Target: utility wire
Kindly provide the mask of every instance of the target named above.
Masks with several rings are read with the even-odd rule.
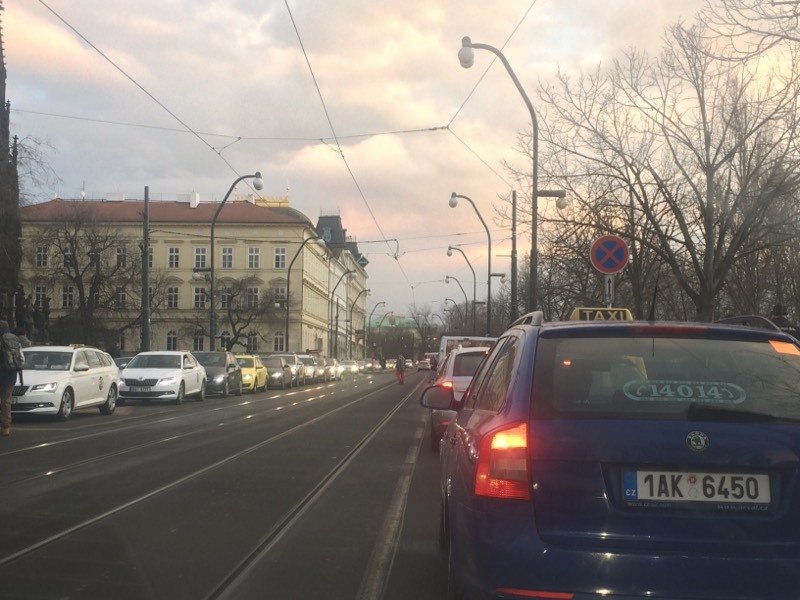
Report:
[[[385,240],[387,248],[391,251],[389,242],[374,213],[343,152],[323,96],[318,83],[292,12],[288,2],[288,0],[284,0],[284,2],[306,62],[315,87],[319,97],[327,120],[340,155],[347,170],[361,198],[381,235]],[[408,276],[401,264],[398,257],[394,257],[406,280],[410,283]]]
[[[448,127],[448,131],[470,152],[493,173],[511,189],[513,189],[514,186],[496,170],[485,160],[468,144],[451,129]]]
[[[154,125],[92,118],[82,116],[53,113],[16,108],[11,108],[12,112],[97,123],[102,124],[150,129],[181,133],[194,133],[185,129]],[[225,138],[235,141],[283,141],[316,142],[331,140],[332,138],[323,136],[311,137],[287,136],[246,136],[209,132],[197,131],[199,135]],[[340,136],[338,140],[366,138],[384,135],[397,135],[434,132],[446,130],[447,126],[438,126],[358,133]]]
[[[193,129],[177,115],[145,88],[107,55],[43,0],[37,0],[43,6],[77,36],[94,50],[120,73],[179,123],[190,133],[193,135],[218,156],[237,176],[241,176],[237,169],[197,132]]]
[[[448,123],[448,127],[452,124],[466,104],[472,96],[477,88],[488,73],[491,68],[497,60],[497,56],[494,56],[490,63],[482,74],[458,109]],[[510,41],[524,21],[538,0],[533,0],[528,8],[520,20],[506,39],[500,49],[502,51]]]

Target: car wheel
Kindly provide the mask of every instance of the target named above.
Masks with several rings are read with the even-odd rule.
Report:
[[[203,401],[206,399],[205,398],[206,383],[204,379],[201,384],[201,386],[200,390],[195,396],[195,400],[199,402],[199,401]]]
[[[241,378],[238,383],[238,387],[236,392],[236,396],[242,396],[243,391]]]
[[[291,385],[291,380],[290,382],[288,387],[287,385],[287,383],[285,378],[283,378],[282,383],[282,389],[285,390],[289,387],[290,389]]]
[[[57,416],[58,419],[62,421],[67,421],[71,416],[74,406],[74,397],[71,389],[67,388],[62,395],[61,402]]]
[[[229,396],[230,393],[229,384],[227,380],[227,378],[224,385],[223,393],[222,391],[222,396],[225,397]]]
[[[179,387],[178,394],[173,402],[173,404],[178,405],[182,404],[184,399],[185,389],[184,382],[181,382],[180,386]]]
[[[104,415],[111,415],[114,411],[116,407],[117,403],[117,391],[116,387],[112,385],[109,389],[107,396],[106,402],[99,407],[100,413]]]

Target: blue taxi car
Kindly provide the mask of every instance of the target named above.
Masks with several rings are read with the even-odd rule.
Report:
[[[420,403],[429,408],[452,408],[458,410],[441,443],[441,541],[447,552],[449,592],[452,598],[621,599],[637,598],[726,600],[795,599],[800,597],[800,353],[796,340],[785,333],[738,326],[617,321],[542,323],[541,313],[531,313],[500,336],[460,403],[453,402],[451,390],[433,386],[424,390]]]

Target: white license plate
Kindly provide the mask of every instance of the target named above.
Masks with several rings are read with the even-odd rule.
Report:
[[[147,392],[152,391],[152,388],[150,387],[133,386],[129,389],[134,392]]]
[[[768,504],[771,500],[769,481],[769,476],[765,474],[689,472],[661,471],[637,471],[624,471],[623,478],[623,493],[626,501],[646,500],[676,502],[703,502],[757,504]]]

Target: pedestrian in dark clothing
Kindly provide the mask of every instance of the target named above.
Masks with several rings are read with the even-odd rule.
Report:
[[[11,425],[11,399],[14,386],[21,375],[24,358],[19,340],[9,329],[8,322],[0,319],[0,436],[9,436]]]
[[[17,337],[22,348],[26,348],[32,346],[31,340],[26,336],[26,331],[22,328],[15,328],[12,333]]]

